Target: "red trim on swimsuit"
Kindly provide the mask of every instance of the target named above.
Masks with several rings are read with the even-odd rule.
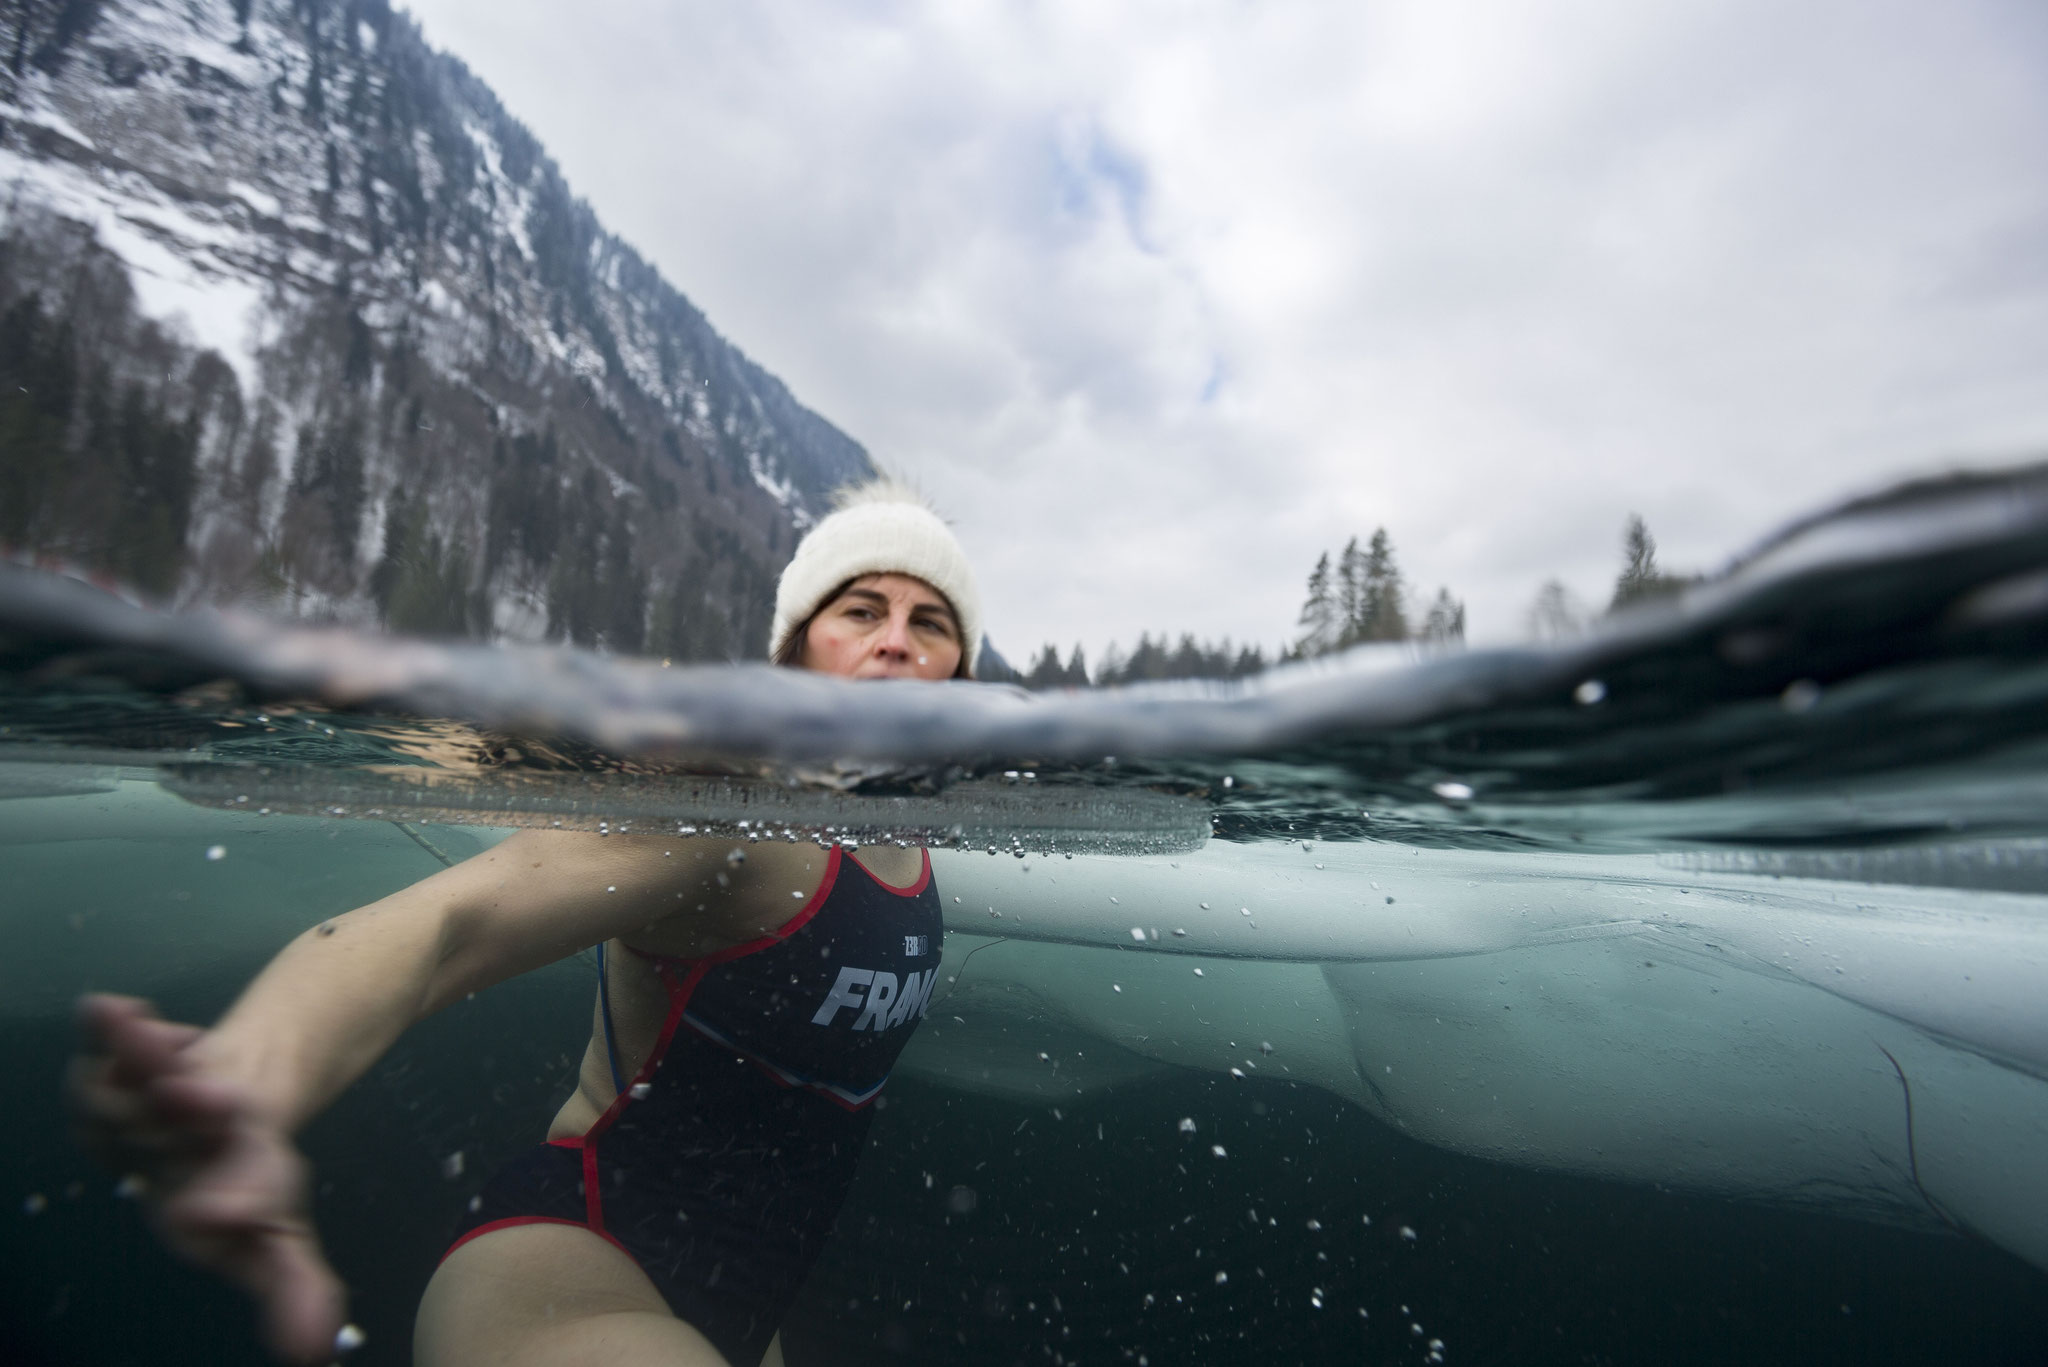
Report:
[[[818,887],[800,911],[781,926],[765,935],[698,958],[686,958],[678,956],[649,956],[665,962],[713,965],[727,962],[763,951],[793,936],[807,925],[823,908],[835,884],[841,869],[841,850],[835,845],[829,853],[827,864]]]
[[[932,870],[928,850],[921,851],[921,870],[916,882],[905,888],[885,882],[854,855],[844,854],[837,844],[830,849],[827,866],[815,893],[800,912],[771,934],[698,958],[649,955],[633,950],[665,971],[669,965],[690,965],[681,1004],[676,1003],[671,983],[671,1020],[679,1018],[691,992],[710,967],[766,950],[796,934],[818,914],[833,890],[845,858],[859,868],[875,886],[891,894],[906,898],[920,895],[931,882]],[[799,1086],[773,1065],[724,1039],[717,1042],[739,1054],[782,1087]],[[810,1087],[812,1091],[848,1111],[862,1110],[873,1098],[856,1101],[840,1096],[828,1088]],[[665,1027],[656,1058],[667,1049],[674,1029]],[[614,1113],[610,1110],[600,1124],[608,1124]]]
[[[922,850],[921,873],[912,886],[898,887],[882,879],[855,855],[850,857],[879,888],[892,894],[904,897],[914,897],[922,893],[931,881],[932,872],[928,850]]]
[[[817,890],[790,920],[766,935],[696,958],[654,955],[625,946],[653,963],[669,996],[669,1007],[656,1042],[628,1085],[618,1093],[593,1125],[581,1135],[548,1139],[548,1145],[581,1151],[586,1217],[582,1223],[551,1217],[515,1217],[483,1224],[456,1241],[442,1258],[481,1234],[522,1224],[553,1223],[588,1229],[632,1256],[605,1228],[597,1149],[599,1139],[616,1123],[638,1087],[649,1084],[668,1051],[692,994],[712,967],[772,948],[802,930],[826,904],[841,870],[842,848],[833,846]],[[855,857],[854,862],[878,888],[901,897],[917,897],[929,885],[932,875],[929,853],[925,851],[918,880],[906,889],[881,880]],[[849,1111],[861,1109],[867,1102],[853,1103],[821,1089],[820,1093]],[[759,1059],[751,1060],[782,1085],[792,1085]],[[678,966],[686,970],[680,983],[675,976]]]
[[[518,1216],[489,1222],[469,1231],[453,1242],[440,1259],[442,1263],[457,1250],[480,1236],[503,1229],[526,1225],[551,1224],[580,1229],[591,1229],[586,1223],[546,1216]],[[592,1231],[629,1258],[634,1257],[617,1239],[599,1228]],[[638,1260],[634,1259],[635,1265],[639,1266]]]

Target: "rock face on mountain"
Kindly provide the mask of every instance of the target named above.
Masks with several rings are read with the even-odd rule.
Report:
[[[718,335],[693,305],[571,195],[554,163],[478,79],[381,0],[16,0],[0,18],[0,547],[100,569],[173,602],[251,602],[294,615],[474,636],[553,639],[702,660],[761,652],[774,578],[832,487],[871,471],[866,454]]]

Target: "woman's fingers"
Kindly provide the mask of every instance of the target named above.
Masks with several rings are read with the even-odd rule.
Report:
[[[112,1069],[106,1059],[78,1058],[68,1065],[65,1090],[67,1105],[77,1139],[103,1164],[120,1172],[134,1169],[153,1170],[171,1155],[192,1150],[198,1142],[191,1127],[168,1122],[145,1092],[133,1086],[116,1086],[108,1081]]]
[[[164,1160],[175,1154],[193,1158],[221,1142],[242,1102],[235,1088],[194,1069],[187,1048],[202,1033],[193,1027],[161,1021],[147,1003],[136,999],[101,995],[81,999],[79,1021],[88,1038],[87,1050],[71,1062],[66,1075],[66,1096],[79,1138],[103,1162],[118,1169],[141,1168],[151,1179],[160,1178]]]
[[[266,1228],[297,1217],[304,1205],[305,1162],[282,1136],[266,1135],[245,1124],[165,1203],[165,1218],[189,1229]]]
[[[150,1014],[122,1012],[106,1016],[103,1038],[113,1062],[116,1080],[142,1083],[189,1069],[193,1064],[183,1051],[203,1033],[195,1027],[165,1021]]]
[[[305,1211],[306,1163],[282,1136],[245,1122],[206,1166],[163,1202],[157,1214],[166,1240],[186,1257],[212,1268],[239,1284],[260,1303],[267,1341],[280,1356],[299,1362],[329,1362],[333,1357],[334,1336],[344,1321],[345,1292],[325,1260]]]
[[[100,1037],[113,1019],[136,1014],[153,1014],[153,1007],[146,1000],[121,994],[103,993],[85,993],[79,997],[76,1007],[77,1020],[81,1031],[91,1037]]]
[[[82,996],[77,1003],[76,1019],[83,1042],[80,1052],[82,1057],[102,1061],[106,1066],[107,1080],[114,1085],[133,1085],[140,1080],[130,1075],[125,1065],[116,1059],[115,1039],[128,1023],[152,1012],[150,1005],[138,998],[95,993]]]
[[[161,1231],[167,1244],[179,1255],[228,1279],[256,1300],[266,1342],[281,1357],[294,1362],[323,1363],[334,1360],[335,1338],[345,1319],[346,1292],[324,1257],[309,1222],[295,1216],[232,1227],[200,1228],[163,1219]]]
[[[78,1022],[86,1041],[83,1056],[105,1061],[104,1083],[113,1087],[145,1088],[160,1077],[189,1069],[193,1063],[183,1052],[204,1033],[196,1027],[166,1021],[157,1016],[151,1004],[140,999],[106,994],[89,994],[79,999]]]
[[[334,1359],[336,1335],[344,1323],[346,1298],[342,1284],[325,1259],[309,1226],[287,1231],[272,1231],[262,1238],[245,1284],[262,1305],[266,1339],[274,1352],[292,1362],[319,1363]]]
[[[114,1086],[110,1080],[110,1066],[107,1059],[89,1056],[77,1056],[66,1065],[65,1096],[73,1117],[83,1125],[119,1126],[140,1121],[148,1110],[147,1099],[133,1086]]]
[[[329,1362],[344,1317],[345,1291],[323,1256],[305,1211],[306,1168],[287,1136],[253,1113],[244,1088],[206,1072],[187,1050],[204,1032],[159,1018],[150,1002],[130,997],[93,993],[80,999],[78,1016],[85,1048],[67,1069],[66,1094],[81,1139],[112,1167],[141,1171],[158,1198],[153,1211],[166,1242],[183,1255],[236,1281],[260,1302],[267,1340],[275,1353],[293,1362]]]
[[[220,1136],[250,1109],[246,1090],[231,1081],[197,1071],[167,1074],[153,1080],[146,1090],[146,1099],[156,1115],[166,1123],[188,1130],[196,1136]]]

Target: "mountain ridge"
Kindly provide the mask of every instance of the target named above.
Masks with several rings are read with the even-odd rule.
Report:
[[[293,616],[483,637],[555,640],[698,659],[758,656],[776,574],[834,486],[873,472],[866,453],[713,329],[703,313],[578,198],[538,141],[457,58],[429,47],[412,19],[380,0],[29,0],[0,31],[0,544],[117,573],[169,602],[256,602]]]

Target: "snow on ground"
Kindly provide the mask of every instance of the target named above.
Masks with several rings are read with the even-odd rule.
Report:
[[[192,61],[225,73],[245,86],[261,85],[267,77],[261,57],[235,49],[240,33],[228,6],[214,5],[127,4],[117,13],[104,15],[96,32],[102,36],[120,35],[139,48],[155,49],[172,58]],[[252,46],[259,46],[264,38],[275,39],[275,30],[258,15],[251,23]]]
[[[634,304],[620,290],[617,283],[616,256],[611,261],[611,289],[597,298],[599,312],[611,330],[622,365],[628,378],[644,393],[653,398],[671,415],[676,411],[676,397],[664,383],[657,358],[646,340],[648,332]]]
[[[469,310],[437,279],[430,277],[421,285],[416,300],[430,314],[458,319],[466,315]]]
[[[108,216],[94,226],[100,242],[127,261],[141,311],[176,331],[184,331],[199,347],[217,352],[235,371],[244,394],[257,393],[258,375],[255,353],[264,292],[254,283],[236,276],[210,276],[198,268],[193,259],[173,251],[118,216]]]
[[[773,497],[779,505],[787,509],[799,500],[792,480],[785,478],[778,480],[758,451],[750,448],[747,452],[748,466],[754,482]]]
[[[285,221],[285,212],[281,202],[274,195],[239,180],[231,180],[227,185],[228,192],[260,215],[273,220]]]
[[[128,264],[138,306],[145,315],[207,349],[215,350],[234,370],[245,394],[256,392],[258,329],[264,294],[260,286],[224,263],[220,254],[225,249],[249,249],[249,239],[222,224],[204,222],[158,197],[153,202],[138,199],[132,186],[115,191],[84,170],[66,163],[31,160],[0,148],[0,182],[9,214],[30,202],[92,228],[97,242]]]
[[[527,229],[527,215],[531,205],[531,195],[526,187],[514,185],[503,169],[501,149],[489,131],[474,121],[466,120],[462,126],[483,159],[490,184],[496,188],[495,198],[484,201],[491,210],[494,224],[516,245],[524,261],[534,261],[534,251]],[[474,193],[485,196],[485,188],[480,185]]]
[[[0,116],[12,121],[45,127],[78,145],[95,152],[99,150],[96,144],[58,111],[45,103],[39,102],[29,108],[0,103]]]

